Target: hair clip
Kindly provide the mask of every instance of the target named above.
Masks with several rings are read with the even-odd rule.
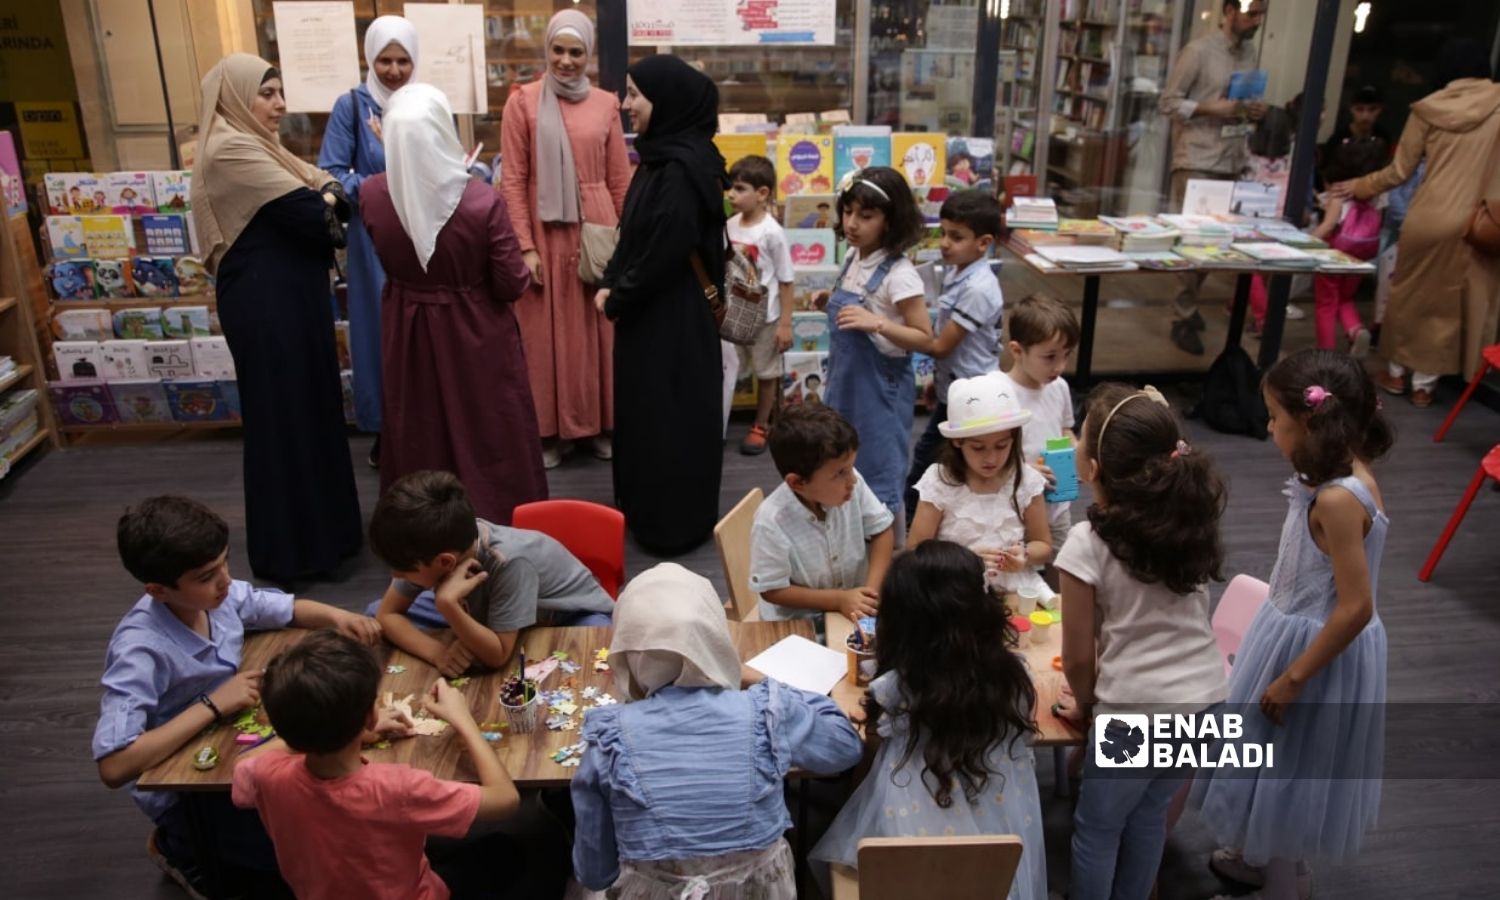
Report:
[[[1170,454],[1171,458],[1175,459],[1190,455],[1192,451],[1192,449],[1188,442],[1180,438],[1176,443],[1174,450]]]
[[[1314,384],[1305,388],[1303,392],[1303,398],[1307,407],[1316,411],[1331,395],[1325,388],[1320,385]]]
[[[1157,388],[1151,385],[1146,385],[1140,391],[1146,398],[1160,406],[1169,407],[1170,404]]]
[[[859,177],[860,171],[856,170],[847,173],[838,185],[838,194],[842,196],[858,185],[864,185],[878,194],[888,202],[892,199],[886,191],[873,181]]]

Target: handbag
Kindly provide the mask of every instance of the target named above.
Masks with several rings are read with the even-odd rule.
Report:
[[[766,300],[769,294],[760,282],[757,268],[745,253],[726,238],[726,281],[728,289],[723,295],[711,280],[698,252],[693,250],[690,259],[695,275],[714,315],[720,338],[736,345],[752,345],[759,327],[766,321]]]
[[[596,223],[580,222],[580,245],[578,269],[579,278],[586,284],[595,285],[599,284],[618,244],[619,234],[618,226],[608,226]]]
[[[1466,242],[1481,254],[1493,258],[1500,257],[1500,197],[1481,198],[1463,237]],[[1495,152],[1492,156],[1488,178],[1481,184],[1487,188],[1493,180],[1497,160],[1500,160],[1500,152]]]

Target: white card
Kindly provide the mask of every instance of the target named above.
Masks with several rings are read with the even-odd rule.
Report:
[[[750,667],[785,684],[820,694],[828,694],[847,672],[847,662],[845,654],[827,648],[799,636],[793,635],[781,640],[746,663]]]

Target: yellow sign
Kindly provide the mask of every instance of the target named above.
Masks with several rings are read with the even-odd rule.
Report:
[[[85,153],[73,102],[16,102],[16,107],[25,155],[30,158],[62,159],[84,157]]]

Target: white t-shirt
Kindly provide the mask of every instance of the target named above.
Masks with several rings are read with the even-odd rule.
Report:
[[[897,301],[919,296],[925,297],[924,284],[914,265],[904,257],[894,263],[878,289],[866,299],[870,310],[896,324],[904,324],[905,320],[897,306]],[[856,248],[849,251],[851,261],[839,287],[863,295],[865,286],[888,254],[883,250],[878,250],[867,258],[862,258]],[[871,339],[882,354],[894,357],[905,356],[909,351],[898,347],[883,336],[871,334]]]
[[[1182,708],[1159,710],[1187,712],[1189,707],[1201,709],[1227,698],[1224,664],[1211,627],[1208,594],[1202,585],[1187,595],[1178,595],[1162,584],[1145,584],[1133,578],[1087,521],[1074,525],[1054,565],[1094,588],[1097,671],[1095,690],[1097,711],[1128,712],[1176,704]]]
[[[743,226],[742,215],[737,213],[727,222],[727,229],[730,240],[735,244],[755,248],[755,259],[762,286],[767,289],[767,322],[774,322],[780,318],[779,284],[793,283],[795,276],[789,245],[782,226],[769,215],[764,215],[761,221],[752,226]]]
[[[1019,406],[1032,413],[1032,418],[1023,428],[1022,453],[1028,465],[1035,464],[1044,453],[1047,440],[1064,436],[1064,431],[1073,427],[1075,420],[1069,385],[1061,376],[1035,390],[1022,386],[1007,374],[1006,378],[1010,382]],[[1056,521],[1070,510],[1072,504],[1065,502],[1052,503],[1048,502],[1049,520]]]

